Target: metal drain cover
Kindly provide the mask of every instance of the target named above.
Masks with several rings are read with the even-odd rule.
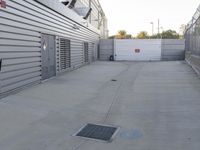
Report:
[[[112,79],[111,81],[116,82],[117,80],[116,79]]]
[[[75,136],[91,139],[95,140],[99,140],[107,142],[111,142],[112,140],[119,130],[119,129],[120,128],[111,126],[103,125],[92,124],[88,124],[86,125],[79,130],[74,136]]]

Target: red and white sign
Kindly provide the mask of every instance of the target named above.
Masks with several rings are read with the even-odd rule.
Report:
[[[135,49],[135,53],[140,53],[140,49]]]
[[[2,0],[0,0],[0,8],[6,8],[6,1]]]

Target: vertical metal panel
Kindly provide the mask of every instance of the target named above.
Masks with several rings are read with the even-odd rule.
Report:
[[[55,42],[56,46],[56,55],[57,73],[61,72],[60,67],[60,55],[59,38],[64,37],[71,40],[71,68],[75,68],[79,67],[83,65],[83,50],[82,43],[85,41],[89,43],[97,41],[99,37],[99,32],[95,32],[98,30],[93,30],[83,26],[61,14],[33,0],[7,0],[7,9],[0,9],[0,56],[2,60],[2,68],[0,76],[0,81],[3,81],[3,85],[0,89],[0,97],[8,93],[8,92],[22,88],[25,86],[41,82],[41,60],[41,33],[52,35],[56,36]],[[80,29],[74,29],[73,26],[75,25]]]
[[[156,61],[161,60],[161,40],[115,40],[115,59],[118,60],[139,61]],[[138,50],[140,51],[135,51]]]
[[[162,42],[162,60],[184,60],[185,56],[185,40],[171,39],[163,39]]]
[[[110,56],[113,55],[114,55],[114,40],[110,39],[102,39],[101,41],[100,39],[99,49],[99,53],[100,57],[99,55],[100,59],[99,57],[100,60],[105,60],[103,61],[107,60],[105,61],[109,60]]]

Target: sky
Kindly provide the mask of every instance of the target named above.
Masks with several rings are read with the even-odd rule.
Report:
[[[171,29],[179,32],[182,24],[187,24],[191,19],[199,5],[200,1],[198,0],[99,0],[102,6],[108,20],[109,35],[114,35],[120,30],[126,30],[130,34],[135,36],[141,31],[147,31],[151,36],[152,32],[152,26],[149,22],[154,22],[154,34],[158,32],[158,18],[160,21],[160,27],[161,27],[160,31]]]

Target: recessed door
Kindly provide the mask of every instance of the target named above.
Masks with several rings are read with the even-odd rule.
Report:
[[[84,59],[85,63],[88,63],[89,61],[89,43],[85,42],[84,43]]]
[[[55,36],[51,35],[49,35],[43,34],[42,37],[42,78],[43,80],[48,79],[56,75],[56,67],[55,50]]]
[[[2,64],[3,66],[2,61],[4,59],[0,58],[0,93],[1,95],[1,86],[2,82],[1,77],[2,66]],[[0,97],[1,97],[2,96],[0,96]]]

